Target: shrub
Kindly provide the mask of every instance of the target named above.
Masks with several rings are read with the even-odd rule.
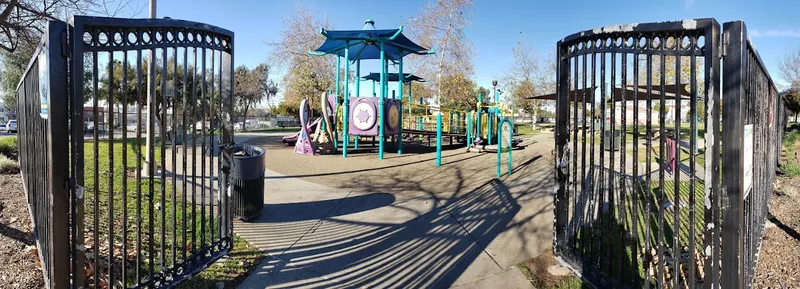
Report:
[[[800,164],[790,161],[781,165],[781,172],[785,175],[789,177],[796,177],[800,176]]]
[[[13,159],[17,159],[18,153],[17,137],[15,136],[10,137],[0,138],[0,154],[8,158]]]
[[[14,174],[19,172],[19,164],[15,161],[10,159],[4,155],[0,155],[0,174]]]

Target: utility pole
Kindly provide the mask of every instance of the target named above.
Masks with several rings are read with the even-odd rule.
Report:
[[[151,157],[154,153],[151,154],[155,148],[154,143],[155,125],[155,108],[156,104],[155,95],[155,77],[155,50],[151,49],[149,53],[148,71],[147,78],[147,97],[146,144],[145,157],[144,176],[150,176],[156,173],[149,170],[151,162],[155,161]],[[153,19],[157,17],[157,0],[149,0],[149,18]],[[157,166],[154,165],[155,170],[157,171]],[[154,35],[150,37],[156,37]]]

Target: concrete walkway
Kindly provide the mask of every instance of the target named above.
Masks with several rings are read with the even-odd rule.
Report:
[[[248,223],[235,221],[234,231],[254,245],[271,254],[238,288],[532,288],[530,283],[515,265],[539,254],[552,243],[552,160],[549,155],[552,143],[539,144],[545,157],[530,163],[515,174],[523,177],[494,179],[471,191],[445,197],[430,193],[418,192],[395,194],[377,191],[365,192],[332,188],[268,171],[265,180],[265,207],[258,219]]]

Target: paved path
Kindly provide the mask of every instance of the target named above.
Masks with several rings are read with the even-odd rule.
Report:
[[[265,207],[260,217],[251,223],[235,222],[234,231],[270,255],[238,288],[532,288],[530,283],[514,265],[537,255],[552,243],[552,160],[549,155],[553,142],[534,145],[530,149],[541,149],[544,157],[529,161],[511,177],[491,180],[471,191],[447,195],[417,191],[399,194],[380,191],[363,191],[330,187],[268,171],[265,180]]]

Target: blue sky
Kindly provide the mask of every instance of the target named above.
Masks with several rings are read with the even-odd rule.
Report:
[[[520,39],[529,42],[539,54],[553,51],[558,40],[572,33],[607,25],[676,20],[692,18],[715,18],[721,23],[734,20],[744,20],[761,55],[773,77],[780,82],[776,66],[777,58],[791,48],[800,46],[800,23],[794,22],[800,3],[795,0],[662,0],[656,1],[634,0],[562,0],[558,1],[520,0],[475,0],[472,24],[467,31],[476,48],[474,80],[480,85],[490,88],[492,79],[501,78],[512,64],[511,50]],[[265,42],[278,40],[282,17],[294,11],[296,1],[261,0],[221,1],[205,0],[160,0],[158,16],[204,22],[235,31],[235,63],[253,66],[267,59],[270,47]],[[415,15],[426,1],[409,0],[405,1],[350,0],[345,1],[301,0],[316,12],[325,14],[341,29],[360,29],[367,18],[375,19],[377,28],[393,28]],[[363,75],[372,67],[365,64],[361,67]],[[146,8],[140,16],[146,16]]]

